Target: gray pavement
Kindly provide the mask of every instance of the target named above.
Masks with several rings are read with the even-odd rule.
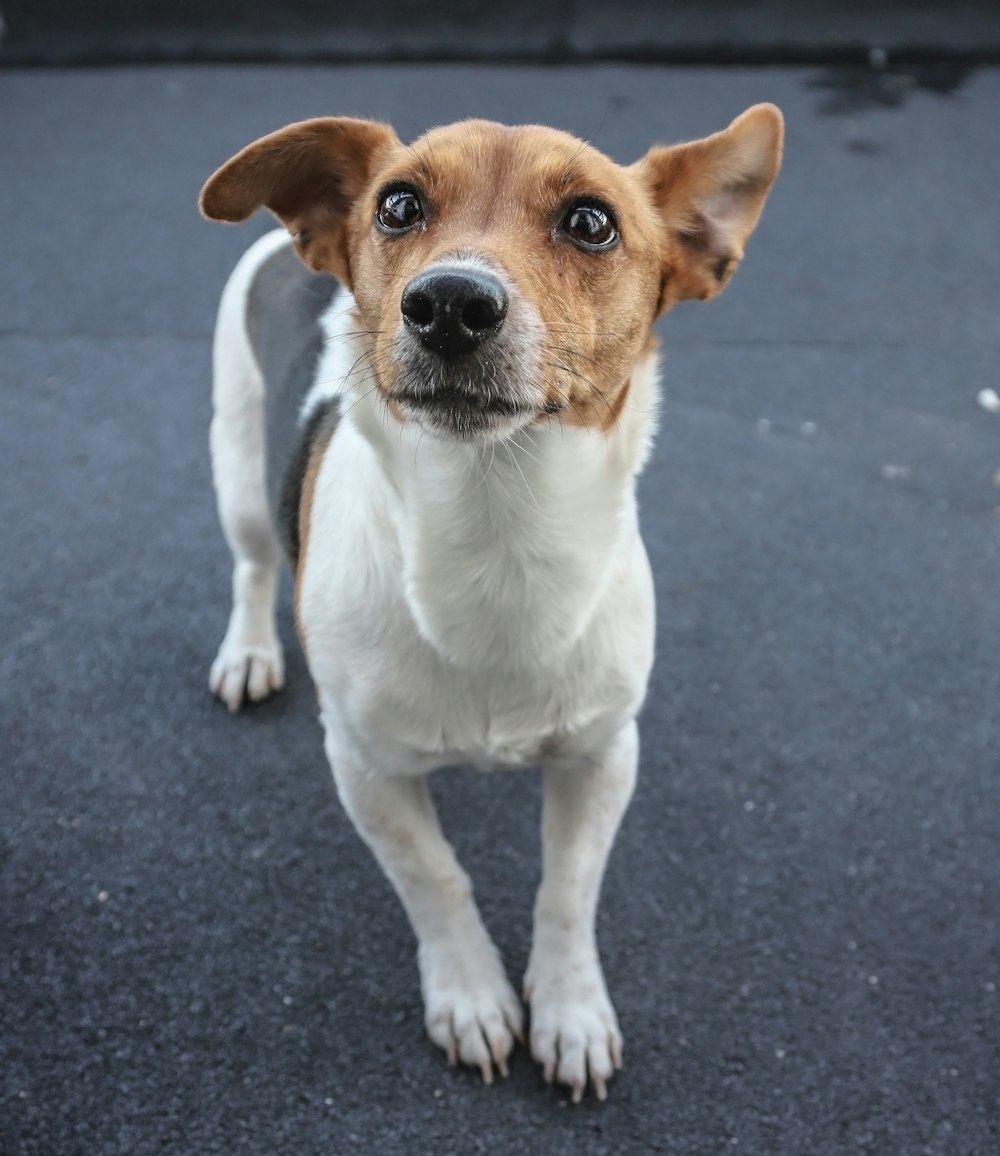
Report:
[[[4,489],[0,577],[0,1152],[6,1155],[521,1153],[813,1156],[996,1156],[1000,1141],[1000,418],[976,404],[981,388],[1000,389],[998,72],[652,69],[607,67],[550,70],[474,67],[175,69],[0,73],[0,475]],[[599,927],[607,974],[626,1038],[626,1064],[605,1105],[568,1106],[522,1052],[501,1086],[448,1070],[423,1033],[412,938],[398,904],[339,808],[324,759],[310,682],[294,648],[286,693],[237,720],[207,695],[206,672],[226,622],[229,565],[213,511],[206,445],[210,332],[217,295],[234,259],[268,221],[227,229],[198,220],[194,200],[203,177],[250,138],[307,114],[385,116],[406,136],[465,114],[562,125],[627,161],[654,142],[707,133],[759,99],[775,100],[788,115],[787,161],[742,269],[719,302],[685,305],[662,323],[666,398],[659,446],[642,482],[643,516],[660,599],[658,661],[644,715],[641,782],[608,871]],[[537,863],[538,786],[532,774],[489,777],[456,770],[438,792],[442,813],[513,976],[524,968]]]

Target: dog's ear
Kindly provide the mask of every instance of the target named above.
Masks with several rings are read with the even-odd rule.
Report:
[[[743,254],[744,245],[755,226],[780,165],[783,135],[783,117],[775,105],[755,104],[722,131],[701,140],[669,147],[655,147],[632,167],[651,194],[666,231],[663,254],[664,280],[658,313],[684,298],[706,299],[718,294],[729,280]]]
[[[232,222],[243,221],[262,205],[272,211],[293,235],[299,255],[310,268],[331,271],[350,287],[350,263],[347,247],[346,225],[350,209],[375,172],[383,156],[399,143],[394,131],[386,124],[350,118],[318,118],[293,124],[251,143],[216,171],[203,186],[199,201],[200,211],[210,219]]]

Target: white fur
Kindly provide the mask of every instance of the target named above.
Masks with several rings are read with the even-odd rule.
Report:
[[[368,381],[369,363],[358,334],[359,322],[355,312],[355,303],[352,295],[342,288],[319,321],[325,337],[323,350],[317,368],[313,385],[307,393],[300,412],[300,422],[304,424],[317,405],[328,399],[338,397],[350,389],[352,382],[361,383]],[[283,230],[276,230],[276,234],[287,236]]]
[[[345,393],[344,415],[319,470],[299,578],[299,620],[310,669],[318,691],[327,749],[343,804],[397,888],[417,935],[428,1032],[453,1058],[478,1066],[487,1080],[502,1070],[522,1024],[520,1007],[475,906],[469,883],[437,824],[423,776],[436,766],[463,761],[487,768],[542,764],[545,772],[544,859],[526,987],[532,1006],[531,1047],[546,1071],[581,1095],[589,1078],[599,1096],[620,1059],[621,1036],[602,976],[594,935],[594,917],[604,865],[634,783],[638,752],[636,723],[653,655],[654,609],[651,575],[637,525],[634,480],[648,450],[656,407],[655,357],[636,366],[627,403],[609,432],[564,426],[555,418],[516,431],[503,441],[459,441],[396,422],[372,388],[355,319],[339,305],[326,317],[328,344],[305,410],[330,393]],[[212,443],[222,516],[239,568],[249,565],[262,590],[242,580],[219,661],[227,670],[219,692],[231,703],[236,678],[262,651],[277,670],[264,619],[272,623],[274,536],[264,533],[259,387],[237,312],[253,269],[278,243],[271,234],[251,250],[226,288],[216,344],[216,411]]]
[[[213,417],[210,434],[213,471],[220,521],[234,558],[233,605],[227,632],[210,672],[209,686],[234,711],[238,710],[245,694],[255,701],[282,687],[284,680],[283,652],[274,621],[280,546],[269,515],[265,475],[264,385],[250,346],[245,324],[246,298],[256,272],[271,255],[290,241],[284,230],[275,230],[262,237],[244,254],[227,283],[221,299],[213,345]]]
[[[320,469],[313,501],[311,541],[337,543],[336,550],[307,551],[301,579],[300,613],[313,674],[328,716],[353,733],[365,747],[390,743],[392,770],[418,772],[461,758],[483,765],[524,765],[573,743],[587,749],[591,731],[610,734],[636,715],[652,656],[652,585],[636,519],[629,431],[594,432],[551,423],[520,432],[503,444],[486,446],[436,438],[393,422],[373,393],[354,401]],[[639,396],[623,422],[643,420]]]

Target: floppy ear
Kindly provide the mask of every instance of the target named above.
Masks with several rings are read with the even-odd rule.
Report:
[[[633,168],[649,189],[666,231],[664,254],[664,280],[658,313],[684,298],[708,299],[720,292],[731,276],[743,254],[745,243],[755,226],[780,165],[783,134],[783,117],[775,105],[755,104],[722,131],[700,140],[671,147],[654,147]]]
[[[354,202],[366,186],[384,154],[400,142],[390,127],[380,123],[349,118],[318,118],[293,124],[251,143],[220,168],[207,181],[198,200],[201,212],[210,219],[235,222],[244,220],[262,205],[272,211],[293,235],[298,254],[309,267],[331,271],[350,287],[350,262],[347,247],[347,219]]]

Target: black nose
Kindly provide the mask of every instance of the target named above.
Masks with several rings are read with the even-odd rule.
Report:
[[[507,311],[508,299],[502,284],[495,276],[485,271],[454,266],[440,266],[416,276],[404,289],[401,300],[401,310],[405,324],[427,349],[448,360],[472,351],[501,328]]]

